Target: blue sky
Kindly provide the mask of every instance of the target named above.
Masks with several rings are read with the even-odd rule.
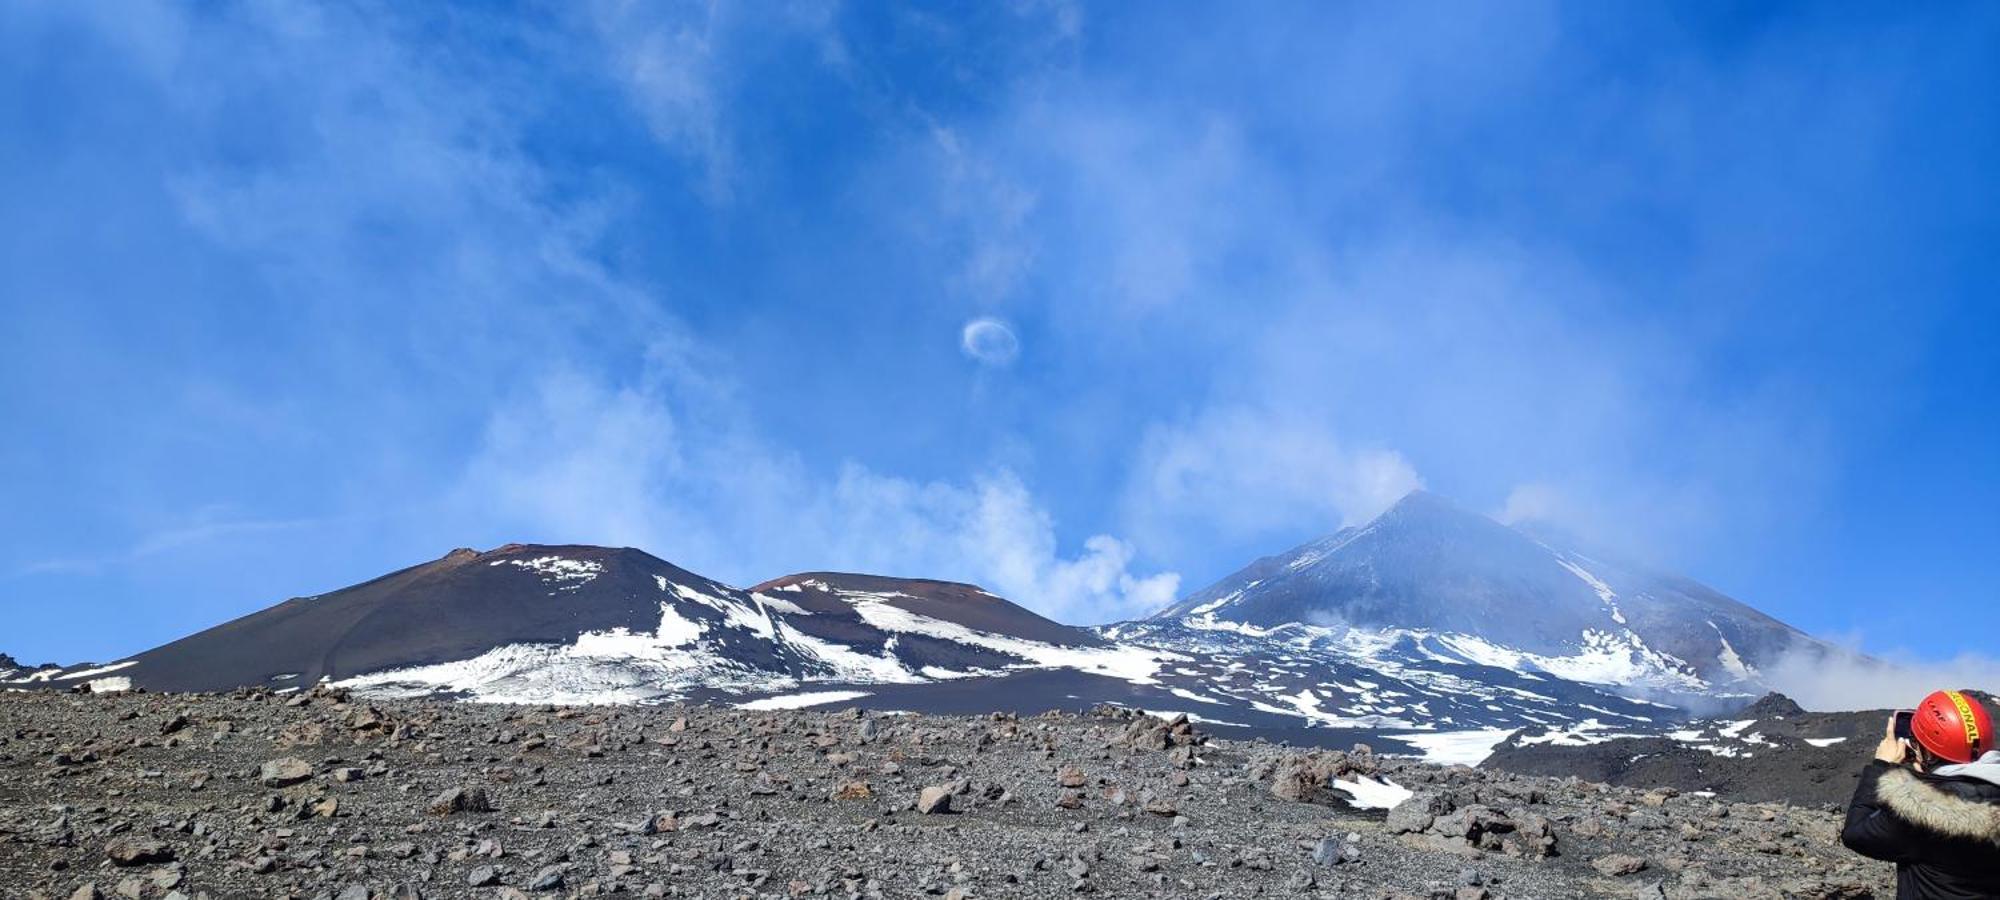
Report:
[[[115,658],[294,595],[318,593],[465,547],[528,540],[628,544],[736,584],[817,567],[974,580],[1070,622],[1131,616],[1266,554],[1371,515],[1417,484],[1499,517],[1550,520],[1712,584],[1815,633],[1927,659],[1986,653],[2000,616],[2000,302],[1995,296],[2000,12],[1990,5],[1217,5],[553,4],[448,11],[431,4],[27,4],[0,7],[0,218],[0,649],[34,661]]]

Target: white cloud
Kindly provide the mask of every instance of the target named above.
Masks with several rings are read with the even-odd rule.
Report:
[[[467,468],[457,502],[467,508],[507,515],[533,531],[522,539],[577,539],[613,544],[638,544],[669,531],[668,510],[655,508],[652,500],[684,464],[679,455],[678,425],[663,407],[634,390],[611,390],[573,371],[557,371],[544,376],[529,396],[492,414],[482,446]]]
[[[968,356],[987,366],[1003,366],[1012,362],[1019,354],[1019,340],[1010,327],[998,318],[981,317],[969,321],[961,330],[960,341],[961,349]]]
[[[2000,660],[1974,654],[1962,654],[1947,660],[1924,660],[1921,654],[1902,652],[1867,657],[1849,646],[1829,652],[1807,649],[1788,654],[1760,670],[1765,683],[1808,709],[1824,711],[1910,708],[1932,691],[1968,688],[2000,693]]]
[[[1179,588],[1176,574],[1133,572],[1134,546],[1111,535],[1091,535],[1075,553],[1061,548],[1055,522],[1015,472],[1001,468],[960,481],[920,481],[878,473],[851,461],[831,478],[818,477],[789,453],[758,439],[729,412],[721,389],[671,374],[678,367],[658,360],[644,383],[620,388],[569,370],[551,373],[528,396],[496,413],[454,496],[456,514],[533,539],[635,545],[705,575],[745,584],[800,570],[835,569],[972,582],[1062,622],[1092,623],[1137,615],[1167,603]]]
[[[1410,462],[1394,450],[1347,446],[1320,422],[1249,407],[1212,409],[1190,420],[1152,427],[1143,439],[1124,501],[1127,520],[1151,543],[1257,537],[1300,529],[1328,530],[1369,520],[1423,482]]]
[[[849,561],[862,570],[908,575],[939,575],[977,582],[993,591],[1053,617],[1071,623],[1102,622],[1146,612],[1172,597],[1178,587],[1178,576],[1168,573],[1140,577],[1130,570],[1135,548],[1123,540],[1102,533],[1085,539],[1081,553],[1065,557],[1058,544],[1054,519],[1039,506],[1020,477],[1005,469],[975,478],[969,483],[919,482],[877,474],[850,464],[829,496],[820,499],[818,531],[833,537],[825,552],[832,558]]]

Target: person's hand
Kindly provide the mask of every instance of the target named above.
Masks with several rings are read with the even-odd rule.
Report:
[[[1896,716],[1892,713],[1887,722],[1884,737],[1878,745],[1875,755],[1875,759],[1893,764],[1900,764],[1904,762],[1909,752],[1906,742],[1896,736],[1895,732]]]

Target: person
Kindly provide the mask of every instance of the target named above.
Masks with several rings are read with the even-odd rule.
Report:
[[[2000,751],[1996,751],[1992,719],[1978,699],[1959,691],[1937,691],[1925,697],[1912,714],[1908,737],[1899,737],[1894,714],[1873,760],[1864,769],[1848,809],[1841,839],[1844,845],[1862,855],[1896,864],[1897,900],[1971,900],[2000,897]]]

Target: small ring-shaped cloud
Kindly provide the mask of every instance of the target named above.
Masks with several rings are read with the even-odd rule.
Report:
[[[989,317],[979,317],[968,322],[963,328],[961,334],[961,348],[966,355],[986,366],[1003,366],[1012,362],[1018,355],[1020,347],[1018,338],[1009,326],[1000,319]]]

